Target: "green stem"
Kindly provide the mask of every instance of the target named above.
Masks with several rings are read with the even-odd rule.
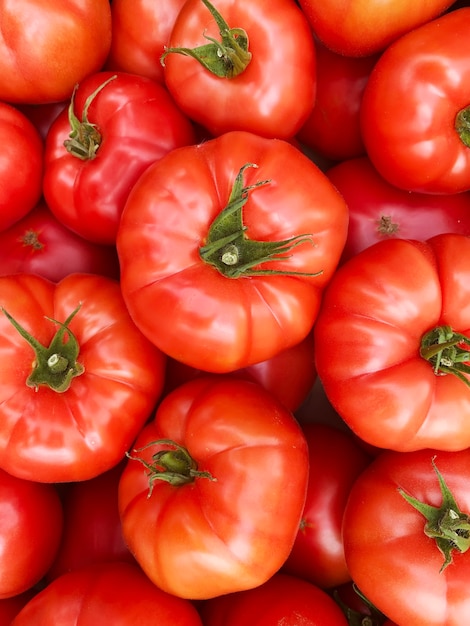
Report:
[[[187,449],[172,440],[166,439],[162,439],[151,442],[140,448],[134,449],[134,452],[140,452],[152,446],[169,446],[170,449],[166,449],[160,450],[152,455],[150,463],[138,456],[134,456],[126,453],[126,455],[129,459],[138,461],[148,469],[149,487],[148,497],[150,497],[156,480],[162,480],[174,486],[180,486],[191,483],[197,478],[207,478],[213,481],[217,480],[208,472],[198,471],[196,461],[192,458]]]
[[[420,349],[420,355],[432,364],[435,375],[442,375],[451,374],[455,376],[465,384],[470,387],[470,381],[467,377],[470,372],[470,367],[468,363],[470,360],[470,353],[468,346],[470,343],[470,338],[454,331],[448,326],[443,325],[436,328],[428,332],[422,337]]]
[[[26,381],[26,385],[37,390],[40,385],[48,387],[54,391],[61,393],[68,390],[73,378],[80,375],[84,372],[84,367],[76,361],[79,353],[79,346],[75,336],[70,330],[68,326],[80,308],[80,304],[63,323],[46,317],[50,321],[60,326],[51,341],[48,347],[43,346],[38,340],[29,333],[2,307],[2,311],[23,338],[27,341],[34,351],[35,355],[32,371]]]
[[[435,540],[437,546],[444,557],[444,561],[440,571],[442,572],[452,561],[452,553],[455,549],[462,554],[470,548],[470,518],[468,514],[462,512],[459,508],[443,477],[437,468],[433,457],[432,464],[438,478],[442,496],[442,503],[439,508],[422,502],[407,494],[402,489],[398,490],[408,503],[424,516],[426,520],[424,531],[427,536]]]
[[[279,275],[290,275],[313,276],[319,275],[322,271],[315,273],[275,270],[257,267],[261,264],[278,261],[285,261],[290,257],[290,253],[295,247],[304,243],[312,243],[312,234],[301,234],[285,240],[275,241],[259,241],[248,238],[246,234],[246,227],[243,223],[243,208],[247,202],[250,191],[255,190],[269,183],[269,180],[260,181],[250,186],[244,186],[243,178],[245,170],[250,167],[259,167],[255,164],[247,163],[240,170],[236,178],[226,207],[222,210],[211,224],[205,244],[199,248],[199,253],[202,260],[216,268],[223,275],[228,278],[238,278],[244,276]]]
[[[103,83],[86,99],[82,114],[82,121],[74,113],[75,97],[78,85],[76,85],[73,92],[68,110],[68,114],[71,131],[68,139],[64,141],[64,146],[71,155],[83,160],[91,160],[95,158],[102,139],[99,131],[96,125],[90,122],[88,118],[88,111],[91,104],[102,89],[118,76],[113,75]]]
[[[211,42],[192,49],[184,47],[174,47],[166,48],[160,59],[163,66],[166,57],[169,53],[175,53],[194,58],[206,69],[217,77],[226,78],[233,78],[243,73],[253,57],[248,49],[249,41],[246,31],[241,28],[230,28],[224,18],[208,0],[201,0],[208,9],[218,26],[221,42],[203,33],[204,38]]]
[[[466,147],[470,147],[470,107],[466,107],[458,112],[455,119],[455,129],[460,138],[462,142]]]

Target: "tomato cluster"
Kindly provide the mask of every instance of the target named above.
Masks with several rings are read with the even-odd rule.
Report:
[[[455,626],[470,621],[470,427],[470,102],[469,3],[445,0],[344,2],[331,0],[100,0],[0,2],[0,548],[0,625],[10,626],[94,624],[161,626]]]

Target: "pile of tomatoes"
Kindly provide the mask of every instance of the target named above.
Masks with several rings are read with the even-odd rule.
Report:
[[[329,0],[107,0],[0,2],[0,624],[7,626],[135,625],[147,626],[457,626],[470,620],[470,301],[470,3],[445,0],[344,2]]]

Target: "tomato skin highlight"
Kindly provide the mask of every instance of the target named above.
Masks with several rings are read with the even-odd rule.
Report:
[[[296,534],[306,495],[308,464],[307,446],[302,430],[292,414],[258,384],[226,377],[204,376],[183,384],[163,399],[153,420],[139,434],[121,478],[119,489],[119,505],[124,538],[140,566],[157,586],[172,594],[190,599],[204,599],[257,586],[272,576],[287,558]],[[199,470],[210,476],[196,476],[192,482],[179,485],[155,479],[149,496],[149,471],[136,458],[152,463],[152,455],[171,446],[157,444],[159,440],[170,440],[187,449]]]

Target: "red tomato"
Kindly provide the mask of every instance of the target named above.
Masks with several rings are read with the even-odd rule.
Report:
[[[52,124],[46,140],[43,192],[48,205],[57,218],[73,231],[85,238],[100,244],[114,244],[121,213],[130,190],[139,177],[148,166],[174,148],[193,143],[194,130],[190,122],[179,110],[163,86],[145,77],[124,73],[99,72],[86,78],[79,86],[68,109],[64,110]]]
[[[63,513],[59,496],[54,486],[17,478],[0,469],[0,599],[10,598],[29,590],[42,579],[53,561],[59,546],[63,525]]]
[[[423,242],[395,239],[382,241],[364,250],[344,264],[336,273],[326,291],[315,327],[315,350],[317,371],[330,402],[344,420],[359,437],[378,447],[404,451],[435,447],[444,450],[460,450],[470,445],[470,383],[468,346],[470,331],[470,238],[459,234],[442,234]]]
[[[442,13],[452,4],[452,0],[420,0],[410,3],[406,0],[353,0],[346,3],[342,0],[298,0],[319,39],[329,48],[339,54],[353,57],[371,55],[382,51],[400,36],[428,22]]]
[[[119,488],[119,501],[124,539],[144,571],[157,586],[174,595],[192,599],[203,599],[254,587],[268,580],[286,560],[295,538],[305,500],[308,470],[308,450],[303,432],[291,413],[269,393],[257,384],[228,377],[207,376],[195,379],[181,386],[163,399],[153,420],[139,434],[130,459],[123,472]]]
[[[205,626],[332,626],[347,626],[347,620],[332,598],[319,588],[309,582],[281,573],[276,573],[270,580],[254,589],[243,591],[222,596],[205,601],[199,608]]]
[[[314,358],[313,331],[304,340],[292,347],[279,353],[270,359],[257,363],[235,372],[234,375],[260,384],[283,403],[289,410],[296,411],[306,399],[316,379],[316,374]],[[199,370],[186,365],[169,357],[166,365],[165,388],[164,394],[169,392],[185,382],[205,373],[204,370]]]
[[[349,433],[325,424],[309,423],[302,426],[307,441],[309,452],[309,478],[307,496],[299,530],[292,550],[283,568],[283,572],[306,579],[321,588],[334,587],[351,579],[345,560],[341,530],[344,509],[351,488],[354,481],[370,462],[370,458]]]
[[[15,273],[36,273],[54,282],[58,282],[69,274],[77,272],[98,274],[119,279],[119,265],[115,247],[96,244],[77,235],[66,227],[54,215],[42,200],[27,215],[10,227],[0,232],[0,275],[7,275]]]
[[[216,0],[214,8],[207,0],[188,0],[177,16],[163,61],[165,83],[179,106],[189,117],[208,129],[213,136],[234,130],[243,130],[269,137],[290,138],[294,136],[311,112],[314,103],[316,62],[314,41],[308,21],[293,0],[236,0]],[[212,65],[210,70],[188,51],[200,47],[204,62]]]
[[[204,143],[175,150],[147,169],[132,190],[122,216],[117,241],[121,270],[121,288],[131,315],[144,334],[169,356],[196,368],[218,373],[232,371],[266,360],[304,339],[311,330],[319,307],[322,291],[334,272],[346,238],[348,213],[346,203],[323,173],[305,155],[287,142],[240,131],[226,134]]]
[[[313,110],[297,134],[297,139],[303,144],[328,159],[337,161],[362,155],[365,151],[360,125],[360,111],[362,96],[370,73],[379,55],[368,56],[363,58],[347,57],[333,52],[321,44],[317,44],[316,98]]]
[[[54,561],[47,572],[47,580],[50,581],[67,572],[76,570],[94,563],[117,561],[135,562],[123,539],[118,506],[118,484],[124,465],[121,463],[113,468],[91,479],[78,482],[68,483],[63,486],[64,490],[61,496],[64,513],[64,526],[60,543]]]
[[[201,620],[195,608],[189,601],[167,594],[151,583],[138,567],[129,563],[104,563],[82,568],[59,577],[38,593],[20,612],[13,621],[10,626],[68,626],[75,624],[82,626],[94,626],[98,623],[115,626],[128,626],[133,624],[141,626],[155,626],[157,620],[159,626],[202,626]]]
[[[160,58],[164,52],[164,48],[167,43],[176,18],[185,0],[121,0],[113,0],[111,7],[112,17],[113,34],[110,51],[106,64],[106,69],[129,72],[147,77],[164,84],[164,73]],[[146,28],[141,28],[144,23]]]
[[[360,157],[342,162],[328,169],[326,174],[344,198],[349,208],[349,220],[348,237],[343,251],[342,262],[374,243],[391,238],[425,240],[442,233],[459,233],[470,236],[470,193],[452,194],[432,194],[408,192],[391,185],[379,174],[367,157]]]
[[[43,144],[38,132],[30,120],[21,112],[8,104],[0,102],[0,144],[2,148],[2,155],[0,159],[0,232],[8,228],[28,213],[38,201],[42,192],[43,158]]]
[[[13,3],[8,0],[0,0],[0,99],[10,102],[34,104],[64,100],[70,97],[75,84],[88,75],[99,70],[106,59],[111,43],[111,10],[108,0],[61,0],[60,4],[53,0],[17,0]]]
[[[397,187],[410,191],[452,194],[470,189],[470,133],[469,129],[470,73],[470,54],[468,50],[468,29],[470,22],[470,7],[448,13],[408,33],[387,48],[372,71],[364,92],[361,111],[361,123],[364,143],[368,154],[375,167],[386,180]]]
[[[375,459],[358,478],[353,487],[345,510],[343,528],[345,554],[352,578],[363,594],[381,611],[398,624],[409,624],[415,626],[456,626],[466,623],[470,614],[470,597],[468,591],[468,581],[470,574],[470,562],[465,551],[469,547],[470,491],[468,479],[470,471],[470,450],[457,452],[442,452],[427,450],[405,453],[385,452]],[[403,496],[414,498],[423,504],[429,520]],[[449,552],[452,562],[446,566],[444,552]],[[447,489],[441,484],[437,471],[441,476]]]
[[[108,278],[89,274],[72,274],[56,284],[32,273],[0,277],[0,378],[2,382],[0,389],[0,467],[21,478],[49,482],[66,482],[92,478],[117,464],[122,458],[153,409],[163,386],[165,356],[148,342],[132,322],[122,299],[118,282]],[[12,326],[14,319],[21,328]]]

